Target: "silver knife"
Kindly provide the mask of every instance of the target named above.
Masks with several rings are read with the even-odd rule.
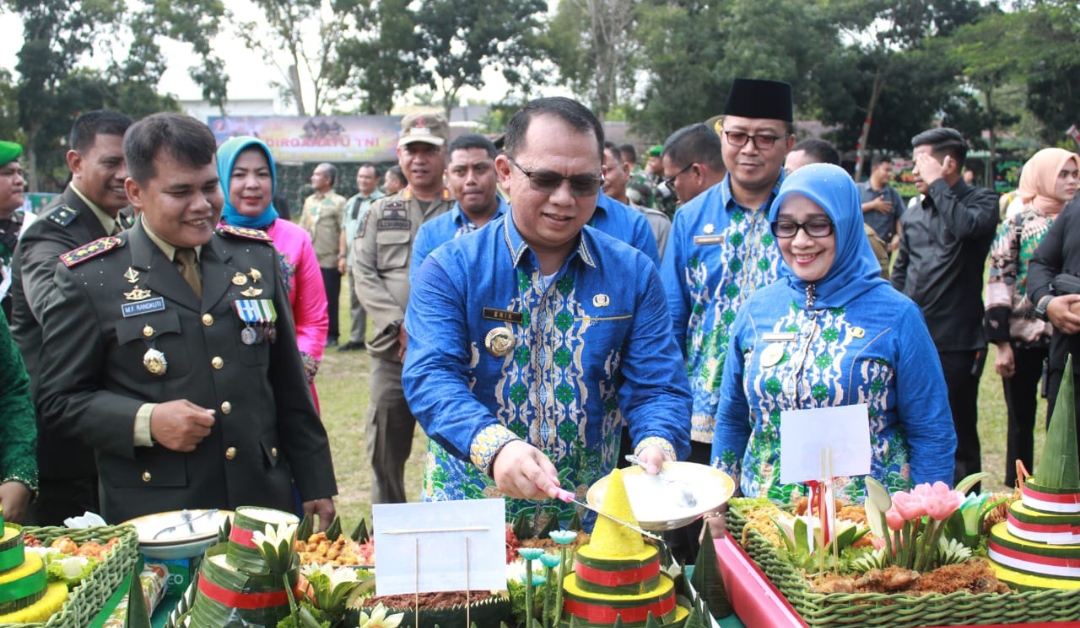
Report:
[[[624,526],[654,540],[662,541],[661,537],[638,526],[603,512],[593,507],[574,498],[572,492],[561,490],[559,492],[559,498],[566,502],[573,503],[608,519],[614,522]]]

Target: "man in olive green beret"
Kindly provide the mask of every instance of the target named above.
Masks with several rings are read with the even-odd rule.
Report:
[[[33,215],[22,212],[26,183],[23,170],[18,160],[23,151],[20,144],[0,140],[0,306],[9,321],[11,316],[11,298],[9,293],[12,261],[16,245],[22,231],[29,222],[33,220]]]

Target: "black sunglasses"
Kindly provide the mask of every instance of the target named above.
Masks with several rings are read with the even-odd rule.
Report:
[[[804,223],[783,219],[774,221],[770,223],[770,230],[775,237],[784,239],[796,237],[795,236],[800,228],[809,236],[815,238],[827,237],[833,234],[834,230],[834,223],[830,220],[826,218],[817,218]]]
[[[564,180],[569,182],[571,193],[573,197],[587,197],[596,195],[604,180],[602,175],[577,174],[568,176],[564,176],[552,171],[528,171],[512,158],[507,156],[508,160],[515,166],[529,179],[531,188],[535,191],[545,194],[553,194],[560,188]]]

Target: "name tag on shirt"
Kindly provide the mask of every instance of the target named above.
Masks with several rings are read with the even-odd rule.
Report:
[[[788,342],[796,340],[799,335],[795,332],[767,332],[762,335],[762,340],[766,342]]]
[[[724,241],[724,236],[719,234],[715,235],[700,235],[694,236],[693,241],[694,245],[711,245],[722,244]]]
[[[523,320],[523,315],[519,312],[515,312],[488,307],[484,307],[482,311],[482,315],[484,319],[520,324]]]
[[[377,220],[377,230],[411,230],[411,221],[407,219],[391,218],[385,218]]]
[[[124,318],[165,310],[165,305],[163,297],[158,297],[152,299],[129,303],[122,304],[122,314]]]

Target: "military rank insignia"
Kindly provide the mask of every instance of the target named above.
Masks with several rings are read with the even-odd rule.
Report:
[[[265,242],[272,242],[272,238],[263,230],[225,225],[223,225],[217,229],[218,234]]]
[[[109,236],[110,237],[101,238],[63,254],[60,257],[61,261],[69,268],[77,265],[87,260],[120,246],[123,242],[120,238]]]
[[[61,226],[66,227],[79,216],[80,211],[67,205],[62,205],[54,211],[49,213],[48,218],[51,221]]]

